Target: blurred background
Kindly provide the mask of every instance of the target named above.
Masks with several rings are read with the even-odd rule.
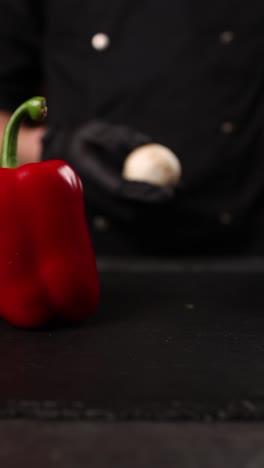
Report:
[[[246,254],[263,255],[263,183],[264,173],[263,142],[263,30],[264,8],[259,0],[246,1],[230,0],[196,2],[192,0],[183,1],[159,0],[139,2],[135,0],[114,0],[110,2],[77,0],[60,1],[0,0],[0,137],[11,113],[24,101],[37,94],[45,95],[48,103],[48,117],[43,126],[37,127],[27,122],[20,133],[18,149],[19,164],[57,158],[65,160],[78,172],[84,184],[86,213],[97,254],[169,256],[189,255]],[[181,165],[173,183],[154,181],[142,170],[140,161],[129,180],[122,173],[126,159],[131,152],[149,144],[160,145],[170,150]],[[151,148],[149,159],[157,160]],[[144,160],[144,150],[139,159]]]

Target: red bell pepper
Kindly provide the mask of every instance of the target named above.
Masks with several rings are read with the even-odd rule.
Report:
[[[99,300],[99,282],[96,261],[85,215],[84,200],[81,181],[71,167],[60,160],[26,164],[17,168],[17,139],[20,123],[24,116],[28,115],[35,121],[42,121],[47,114],[46,100],[40,96],[23,103],[15,112],[7,124],[3,141],[0,174],[0,227],[0,314],[5,320],[18,327],[39,327],[54,317],[61,317],[70,321],[79,321],[84,319],[95,311]]]

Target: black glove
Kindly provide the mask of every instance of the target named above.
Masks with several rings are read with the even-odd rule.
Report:
[[[146,209],[147,205],[152,209],[156,206],[169,202],[173,197],[175,190],[171,187],[162,187],[142,182],[136,182],[125,180],[122,176],[122,170],[124,162],[129,153],[138,147],[152,142],[151,138],[126,126],[109,124],[102,121],[92,121],[75,129],[50,129],[44,139],[43,160],[52,159],[61,159],[68,163],[78,174],[83,182],[85,195],[88,203],[96,204],[97,210],[101,210],[105,213],[114,213],[123,218],[131,218],[131,210],[139,210]]]

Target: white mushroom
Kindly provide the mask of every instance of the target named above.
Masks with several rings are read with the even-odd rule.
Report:
[[[122,175],[126,180],[144,182],[160,186],[176,186],[180,181],[182,170],[180,162],[177,156],[167,147],[157,144],[147,144],[137,148],[128,155],[124,163]]]

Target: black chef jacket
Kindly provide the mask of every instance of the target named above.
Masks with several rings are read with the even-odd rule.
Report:
[[[38,0],[0,0],[0,109],[12,110],[23,100],[32,96],[41,84],[48,99],[50,126],[75,126],[93,119],[102,119],[113,124],[124,124],[148,135],[155,141],[171,148],[179,157],[183,170],[182,184],[176,193],[174,202],[164,207],[155,207],[139,217],[136,225],[128,225],[111,215],[111,209],[104,210],[103,195],[100,207],[87,200],[89,222],[97,251],[111,253],[127,251],[132,252],[177,254],[184,253],[263,253],[264,246],[264,3],[259,0],[141,0]]]

